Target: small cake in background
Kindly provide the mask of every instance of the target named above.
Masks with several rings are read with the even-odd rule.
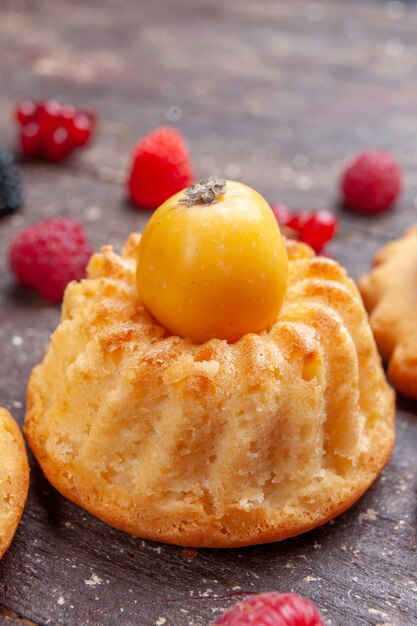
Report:
[[[18,426],[8,411],[0,407],[0,559],[12,541],[22,514],[27,497],[29,482],[29,469],[25,446]]]
[[[43,362],[33,370],[28,387],[25,431],[30,445],[49,481],[65,496],[113,526],[144,538],[197,547],[235,547],[279,540],[310,530],[344,512],[366,491],[388,461],[394,441],[394,395],[385,378],[368,320],[355,284],[334,260],[315,256],[311,248],[300,242],[282,240],[274,213],[258,193],[239,183],[210,178],[175,195],[156,211],[142,235],[131,234],[119,256],[108,245],[90,259],[85,281],[70,283],[65,294],[60,324],[53,334]]]
[[[417,399],[417,226],[413,226],[402,237],[383,246],[377,253],[374,259],[374,267],[369,274],[359,281],[359,287],[366,308],[370,314],[370,323],[382,358],[388,367],[388,376],[398,390],[408,397]]]

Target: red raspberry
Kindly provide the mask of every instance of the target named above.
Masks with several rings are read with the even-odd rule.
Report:
[[[370,151],[361,153],[348,165],[341,178],[341,190],[345,204],[353,211],[371,214],[386,210],[391,207],[402,191],[402,174],[398,165],[388,153]]]
[[[60,217],[42,221],[21,231],[13,240],[9,249],[9,261],[11,269],[22,285],[34,287],[43,298],[55,302],[61,301],[66,285],[73,280],[79,280],[85,277],[87,263],[93,251],[91,245],[85,236],[82,225],[75,219]]]
[[[170,127],[161,127],[142,138],[136,145],[133,154],[131,170],[128,182],[128,188],[132,202],[138,207],[149,210],[153,210],[174,194],[191,185],[194,180],[194,171],[186,144],[180,132]]]
[[[294,593],[284,593],[272,592],[248,597],[235,605],[216,620],[212,625],[235,626],[325,626],[316,606],[308,600]]]
[[[338,224],[338,220],[333,212],[321,209],[309,214],[304,214],[307,218],[301,226],[299,241],[309,244],[317,254],[321,251],[326,243],[332,239],[336,233]]]

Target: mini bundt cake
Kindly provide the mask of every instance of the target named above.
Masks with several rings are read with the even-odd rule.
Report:
[[[417,400],[417,224],[407,230],[403,237],[388,243],[378,250],[375,256],[373,269],[359,281],[359,288],[366,308],[369,313],[371,327],[382,359],[387,365],[388,378],[399,391],[409,397]]]
[[[44,361],[33,370],[28,389],[26,432],[30,445],[49,480],[62,494],[113,526],[141,537],[195,547],[232,547],[280,540],[311,529],[345,511],[367,490],[388,459],[394,442],[394,395],[386,380],[358,290],[335,260],[318,257],[304,244],[288,241],[288,288],[277,320],[266,331],[246,334],[234,343],[214,338],[200,344],[171,334],[158,325],[140,300],[135,281],[139,235],[131,234],[120,257],[108,246],[90,259],[87,279],[67,287],[60,326],[54,332]]]
[[[29,483],[29,469],[25,446],[18,426],[8,411],[0,407],[0,559],[9,546],[14,536],[23,511],[27,496]]]

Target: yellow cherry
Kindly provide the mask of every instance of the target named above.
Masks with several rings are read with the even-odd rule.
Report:
[[[276,320],[286,292],[288,269],[287,254],[275,216],[265,199],[251,188],[238,182],[209,178],[171,197],[156,210],[143,232],[138,251],[137,284],[140,297],[157,321],[173,334],[202,342],[215,337],[233,342],[247,333],[258,333],[266,329]]]

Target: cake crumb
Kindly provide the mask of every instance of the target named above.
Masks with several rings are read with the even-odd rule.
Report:
[[[366,512],[361,513],[358,515],[358,519],[359,523],[362,523],[362,521],[367,520],[372,521],[376,520],[378,515],[377,511],[371,508],[367,508]]]
[[[94,587],[95,586],[103,583],[103,579],[100,578],[97,574],[93,573],[90,578],[85,580],[85,585]]]
[[[211,592],[212,594],[213,592],[214,591],[210,588],[209,588],[204,592],[200,592],[199,595],[201,597],[209,597]]]
[[[92,222],[97,221],[102,215],[102,208],[94,205],[86,208],[84,214],[87,221]]]
[[[405,588],[412,590],[413,592],[417,592],[417,584],[415,581],[411,580],[408,580],[403,582],[402,586]]]
[[[387,617],[387,613],[381,610],[374,608],[372,608],[372,607],[368,609],[368,613],[375,615],[377,615],[383,617]]]
[[[182,550],[183,557],[188,560],[192,560],[195,559],[198,553],[196,549],[186,548]]]

